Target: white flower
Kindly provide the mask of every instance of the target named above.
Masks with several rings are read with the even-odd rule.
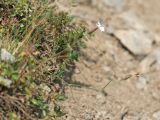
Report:
[[[105,26],[102,21],[98,21],[97,24],[96,24],[100,31],[103,32],[105,31]]]

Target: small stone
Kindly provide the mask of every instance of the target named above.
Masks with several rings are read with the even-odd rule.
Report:
[[[13,82],[9,79],[6,79],[0,76],[0,85],[4,86],[5,87],[10,88],[10,87],[12,83]]]
[[[5,61],[9,61],[14,62],[15,61],[15,57],[5,49],[1,49],[1,55],[0,53],[1,59],[1,60]]]
[[[107,112],[105,111],[101,111],[97,112],[97,114],[95,116],[96,119],[105,118],[107,116]]]
[[[159,100],[160,100],[160,96],[159,92],[153,91],[152,90],[151,94],[154,99]]]
[[[44,93],[49,94],[50,91],[51,93],[51,89],[45,84],[40,84],[40,87]]]
[[[115,35],[126,48],[131,52],[136,55],[145,55],[149,53],[152,49],[152,42],[153,42],[148,35],[144,32],[140,30],[119,30],[114,33]]]
[[[74,70],[75,74],[80,74],[81,73],[80,69],[76,68],[75,67],[75,72]]]
[[[96,97],[98,100],[103,98],[103,95],[102,94],[98,94]]]
[[[143,90],[141,89],[146,89],[148,81],[147,78],[140,76],[137,83],[136,82],[136,86],[137,88]]]
[[[105,96],[103,94],[100,94],[96,95],[96,98],[100,104],[104,104],[106,101]]]
[[[108,66],[103,66],[102,69],[106,72],[112,71],[110,70],[112,69]]]
[[[53,109],[55,106],[56,105],[52,102],[49,103],[49,109],[48,107],[49,111],[53,111]]]
[[[87,112],[84,117],[85,117],[85,120],[93,120],[93,118],[94,118],[92,114]]]
[[[61,90],[61,86],[58,84],[54,84],[54,88],[55,92],[59,92]]]
[[[158,111],[154,113],[153,116],[156,120],[160,120],[160,111]]]

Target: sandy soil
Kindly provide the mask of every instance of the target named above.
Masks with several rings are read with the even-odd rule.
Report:
[[[139,59],[128,52],[120,43],[116,38],[106,33],[102,33],[98,30],[90,40],[86,41],[87,47],[86,49],[82,50],[82,56],[79,62],[76,63],[77,67],[71,81],[78,84],[82,83],[81,87],[66,87],[66,95],[68,98],[66,101],[62,102],[62,106],[65,111],[68,114],[61,119],[68,120],[160,120],[160,115],[157,113],[160,112],[160,79],[159,74],[160,70],[155,67],[150,68],[148,72],[141,74],[140,69],[140,64],[143,58]],[[112,5],[108,5],[104,4],[104,0],[81,0],[78,6],[70,9],[74,11],[71,13],[79,19],[84,20],[88,25],[89,29],[94,29],[96,23],[100,18],[104,20],[105,23],[113,25],[117,29],[125,29],[126,24],[118,17],[121,16],[126,12],[130,12],[134,14],[138,19],[137,23],[142,23],[146,30],[155,34],[159,37],[160,33],[160,19],[159,12],[160,4],[159,0],[116,0],[123,2],[122,6],[120,8],[111,4]],[[104,90],[106,94],[103,94],[101,90],[109,81],[112,81]],[[158,47],[159,41],[157,38],[156,44]],[[141,75],[137,75],[138,72]],[[67,5],[62,7],[66,7]]]

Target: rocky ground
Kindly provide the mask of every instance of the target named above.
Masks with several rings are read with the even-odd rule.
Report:
[[[94,37],[86,41],[88,47],[82,51],[82,56],[79,62],[76,63],[77,67],[71,81],[78,84],[82,87],[66,87],[66,96],[69,98],[61,104],[67,114],[61,119],[68,120],[160,120],[160,79],[159,75],[160,69],[160,30],[159,26],[160,22],[159,10],[160,6],[159,0],[93,0],[79,0],[75,7],[71,7],[64,3],[59,5],[63,9],[68,10],[72,9],[72,14],[77,18],[85,21],[90,29],[96,28],[96,23],[100,18],[106,23],[106,32],[103,33],[99,31],[96,32]],[[108,82],[111,83],[104,89],[105,93],[101,91]]]

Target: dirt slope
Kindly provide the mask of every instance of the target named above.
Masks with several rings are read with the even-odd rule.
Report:
[[[68,120],[160,120],[160,115],[157,113],[160,112],[160,79],[159,75],[160,69],[156,67],[149,68],[149,72],[138,75],[136,74],[140,72],[140,64],[144,57],[138,58],[129,53],[122,45],[119,40],[113,36],[97,31],[94,37],[86,42],[88,47],[82,51],[82,56],[80,62],[76,63],[77,67],[73,76],[72,79],[73,82],[82,83],[81,87],[66,87],[66,96],[69,98],[65,101],[64,101],[62,106],[67,113],[67,115],[61,119]],[[80,4],[76,7],[71,9],[73,10],[72,14],[76,16],[77,19],[81,19],[88,23],[88,27],[91,29],[95,27],[97,21],[101,18],[107,23],[113,25],[115,29],[125,29],[126,23],[119,18],[124,13],[129,11],[135,15],[138,19],[137,23],[143,23],[143,25],[147,31],[150,31],[158,36],[160,32],[159,24],[160,20],[159,11],[160,5],[159,0],[136,0],[132,1],[128,0],[116,0],[124,3],[118,8],[115,3],[109,4],[104,2],[105,0],[85,0],[80,0]],[[113,81],[105,88],[106,96],[101,92],[102,88],[111,80]],[[160,43],[158,38],[156,41],[156,47]],[[67,8],[67,3],[62,7]],[[89,87],[84,86],[89,84]],[[106,0],[107,2],[112,0]]]

